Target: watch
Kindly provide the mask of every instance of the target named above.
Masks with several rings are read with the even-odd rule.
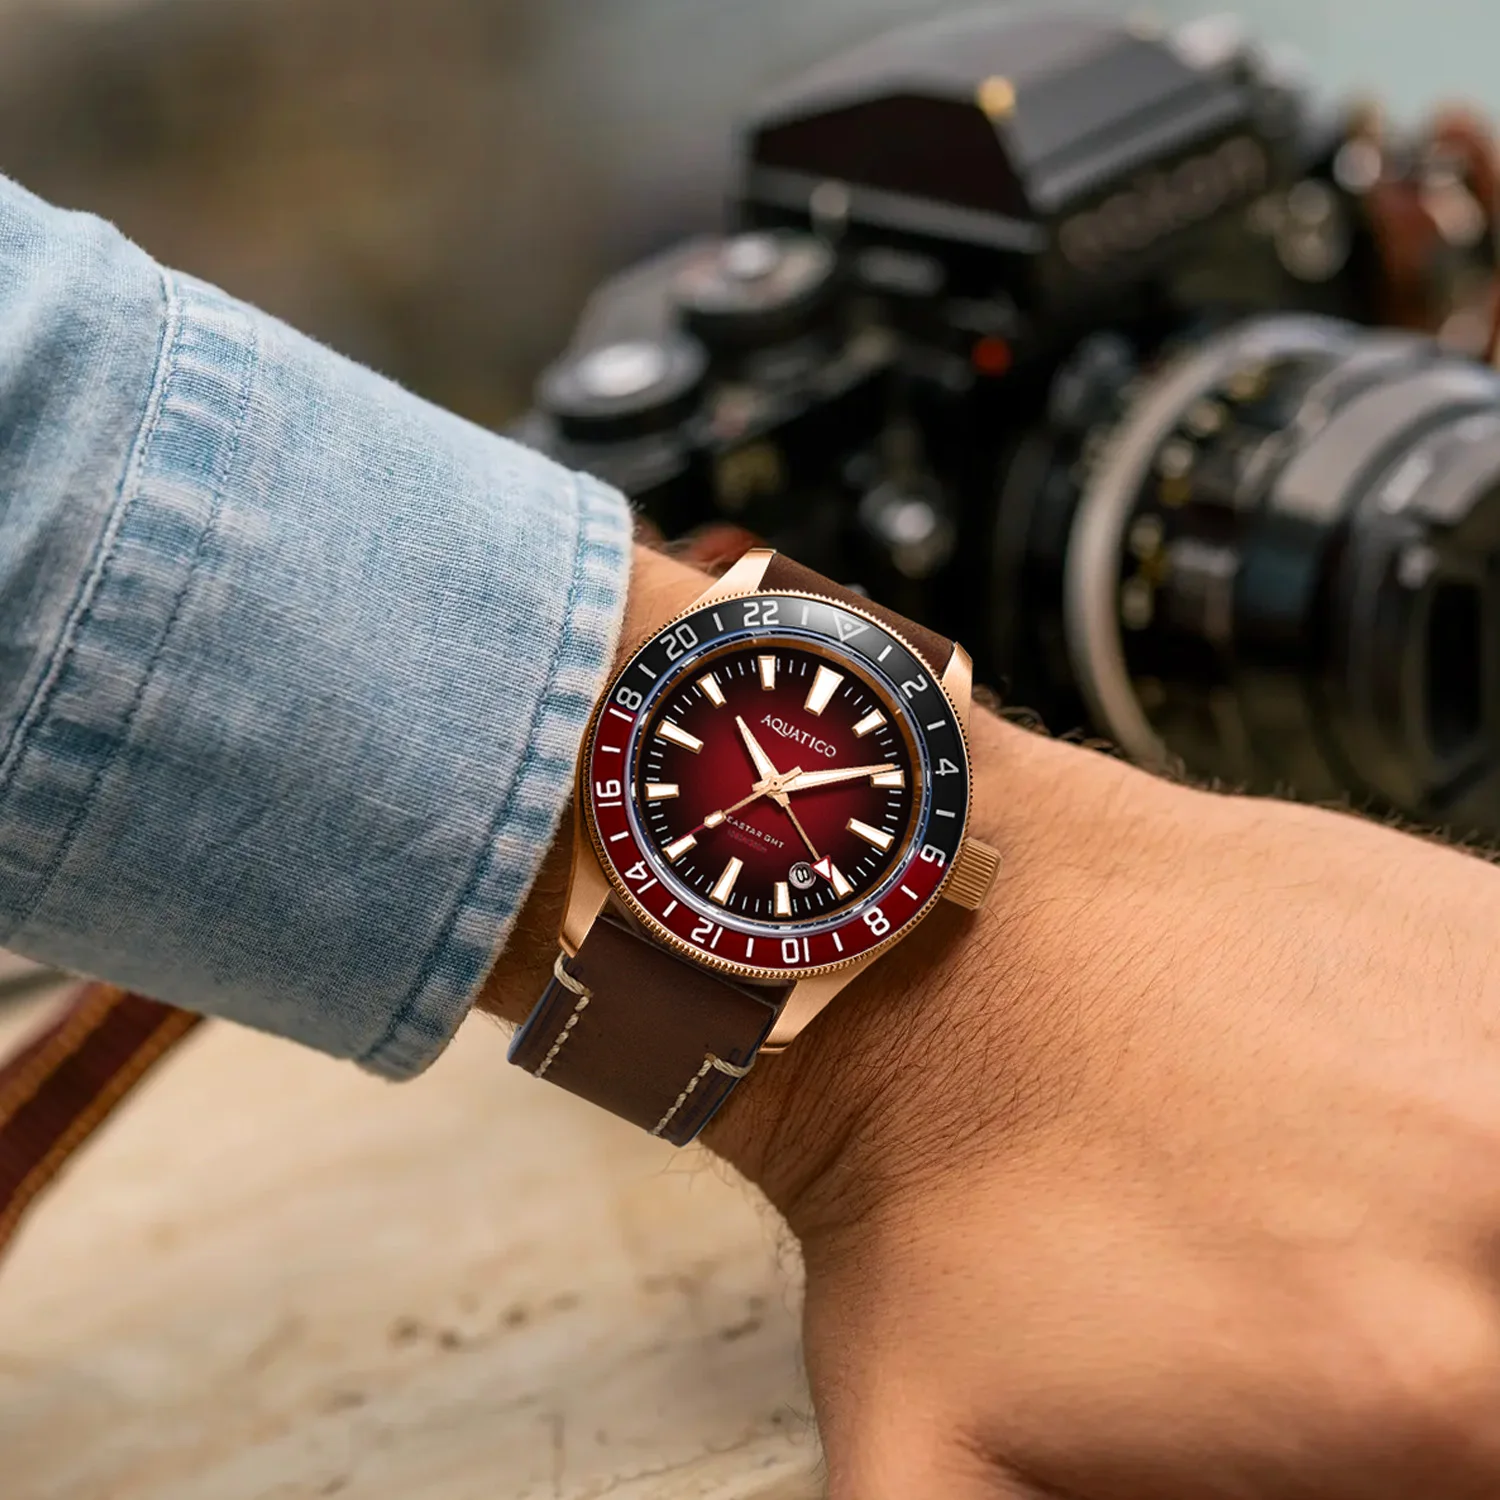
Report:
[[[572,877],[552,980],[511,1046],[510,1061],[680,1146],[695,1138],[760,1055],[785,1048],[861,971],[909,934],[941,897],[972,909],[984,904],[999,866],[997,851],[967,836],[972,782],[966,734],[973,670],[962,648],[773,551],[750,551],[681,614],[659,627],[615,675],[593,711],[579,760]]]

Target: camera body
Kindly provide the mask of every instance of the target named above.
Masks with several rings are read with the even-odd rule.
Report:
[[[796,558],[968,643],[981,677],[1059,731],[1085,726],[1157,765],[1317,796],[1343,794],[1465,829],[1500,832],[1500,785],[1475,767],[1500,740],[1484,663],[1452,672],[1450,658],[1479,652],[1489,621],[1484,524],[1468,525],[1462,547],[1433,537],[1438,521],[1381,512],[1413,534],[1392,542],[1379,565],[1408,583],[1420,576],[1421,607],[1397,612],[1395,656],[1335,650],[1329,636],[1379,637],[1392,649],[1386,574],[1343,579],[1351,529],[1382,463],[1411,462],[1433,427],[1500,411],[1496,381],[1404,334],[1359,334],[1397,320],[1446,325],[1477,348],[1472,305],[1496,250],[1488,207],[1453,153],[1424,156],[1407,197],[1392,196],[1414,166],[1378,141],[1367,123],[1321,111],[1285,66],[1222,21],[1168,35],[1081,15],[989,10],[891,34],[812,72],[764,104],[746,132],[732,232],[675,246],[599,289],[517,436],[621,488],[668,538],[731,521]],[[1316,525],[1280,516],[1282,471],[1321,439],[1334,369],[1339,403],[1400,374],[1425,389],[1436,382],[1420,422],[1404,423],[1400,396],[1386,398],[1388,429],[1352,423],[1362,447],[1338,469],[1344,492]],[[1486,507],[1484,482],[1449,505],[1449,532]],[[1416,238],[1399,208],[1419,199],[1446,231]],[[1303,583],[1294,608],[1273,562],[1291,547]]]

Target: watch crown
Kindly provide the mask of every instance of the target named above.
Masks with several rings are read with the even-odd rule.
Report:
[[[962,843],[942,893],[944,898],[965,909],[976,910],[985,905],[997,876],[1001,860],[1000,853],[988,844],[973,838],[965,838]]]

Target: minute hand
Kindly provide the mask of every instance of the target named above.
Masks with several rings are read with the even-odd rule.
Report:
[[[782,789],[787,792],[797,791],[831,785],[890,772],[897,768],[888,762],[852,768],[836,768],[803,772],[788,778],[782,783]]]

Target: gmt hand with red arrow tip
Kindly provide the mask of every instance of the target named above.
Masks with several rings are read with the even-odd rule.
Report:
[[[836,897],[842,899],[852,891],[852,885],[829,857],[823,856],[812,865],[813,870],[832,886]]]
[[[791,821],[798,834],[816,861],[821,859],[819,852],[791,807],[784,789],[775,799]]]

